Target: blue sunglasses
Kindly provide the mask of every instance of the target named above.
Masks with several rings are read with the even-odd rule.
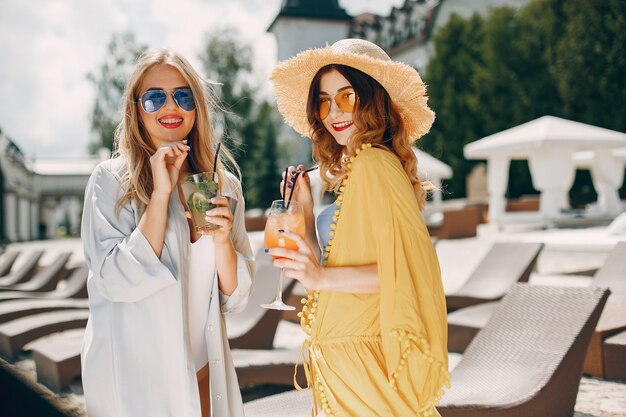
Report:
[[[148,113],[154,113],[163,107],[167,99],[167,92],[162,89],[152,89],[143,93],[140,98],[141,105],[144,111]],[[180,88],[175,90],[172,94],[173,99],[180,108],[186,111],[194,110],[196,106],[193,93],[190,88]]]

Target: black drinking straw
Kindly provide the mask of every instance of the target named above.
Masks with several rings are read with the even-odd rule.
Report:
[[[212,174],[212,181],[215,182],[215,174],[218,158],[219,153],[221,146],[221,142],[219,142],[217,146],[214,158],[214,162]]]
[[[193,157],[193,147],[188,153],[187,158],[191,174],[195,174],[199,172],[199,171],[198,167]],[[191,148],[192,143],[192,139],[191,134],[185,138],[188,140],[188,146],[190,146]]]
[[[289,196],[289,198],[287,202],[286,209],[288,209],[290,205],[290,204],[297,181],[298,178],[301,173],[302,172],[299,172],[295,175],[293,183],[293,187]]]
[[[282,192],[283,200],[283,205],[286,209],[284,202],[286,199],[286,187],[288,179],[288,168],[285,169],[285,174],[283,186],[283,194]]]

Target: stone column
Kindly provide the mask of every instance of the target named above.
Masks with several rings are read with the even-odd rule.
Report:
[[[542,217],[548,224],[553,220],[559,217],[562,209],[570,208],[568,193],[572,186],[575,178],[575,166],[572,159],[573,150],[565,148],[566,149],[538,149],[530,155],[528,160],[534,188],[541,192],[540,201],[540,212]]]
[[[506,207],[506,196],[505,196],[509,178],[509,172],[510,160],[507,155],[498,154],[490,156],[487,162],[487,186],[489,197],[489,221],[495,224],[502,224]]]
[[[6,212],[4,213],[5,217],[6,237],[9,242],[14,242],[18,241],[19,237],[18,232],[18,211],[16,194],[13,192],[5,192],[5,208]]]
[[[618,215],[622,212],[622,208],[619,194],[619,190],[624,180],[624,165],[616,158],[612,154],[611,149],[599,149],[594,151],[594,156],[591,165],[591,175],[593,184],[598,195],[597,205],[602,213],[613,217]]]
[[[31,225],[30,232],[30,240],[36,240],[40,239],[39,232],[40,208],[40,203],[37,199],[31,202],[31,212],[30,227]]]
[[[19,239],[22,241],[26,241],[30,240],[31,211],[30,210],[30,202],[28,197],[22,196],[18,198],[19,222]]]

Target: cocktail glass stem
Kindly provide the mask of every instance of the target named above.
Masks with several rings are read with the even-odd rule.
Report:
[[[284,268],[280,268],[279,280],[275,300],[270,304],[262,304],[261,307],[270,309],[283,310],[295,310],[295,307],[285,304],[282,299],[283,284],[284,278]]]

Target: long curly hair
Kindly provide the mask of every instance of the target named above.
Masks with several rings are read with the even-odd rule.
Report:
[[[214,132],[210,118],[210,112],[219,107],[218,102],[208,83],[199,75],[186,59],[171,49],[157,48],[145,52],[138,60],[126,84],[123,96],[123,117],[115,132],[115,156],[123,156],[127,168],[122,178],[123,194],[116,203],[117,210],[133,199],[147,206],[153,191],[153,180],[149,159],[157,151],[147,131],[139,121],[138,99],[142,82],[147,71],[156,65],[164,64],[176,68],[189,85],[193,93],[196,106],[196,115],[195,122],[187,138],[190,149],[188,158],[192,171],[212,173],[214,156],[219,140]],[[231,181],[225,174],[225,165],[228,164],[241,177],[239,167],[229,151],[222,144],[216,169],[216,174],[221,189],[226,181]],[[238,186],[230,188],[236,190]]]
[[[312,151],[313,160],[319,165],[324,190],[337,193],[344,177],[349,173],[344,161],[351,156],[364,144],[370,143],[378,147],[386,148],[398,157],[413,186],[420,209],[424,207],[427,191],[433,186],[428,182],[421,182],[418,176],[417,159],[410,144],[411,140],[407,135],[399,112],[385,89],[374,79],[361,71],[348,66],[332,64],[321,68],[311,82],[307,103],[307,117],[311,127]],[[324,126],[318,115],[318,99],[320,91],[320,83],[322,76],[334,70],[337,71],[346,78],[356,92],[357,100],[353,117],[356,133],[349,139],[345,148],[337,142]]]

